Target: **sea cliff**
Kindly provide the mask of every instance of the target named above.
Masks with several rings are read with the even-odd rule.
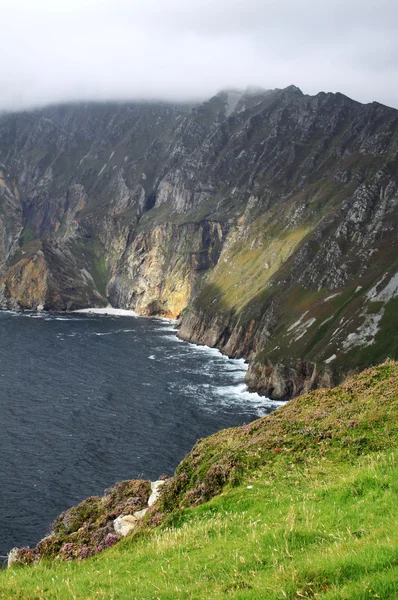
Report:
[[[304,95],[295,85],[285,89],[233,92],[222,92],[200,105],[156,103],[63,105],[0,117],[0,307],[13,309],[26,308],[62,311],[105,305],[133,310],[140,314],[179,317],[179,335],[186,340],[218,347],[224,354],[249,359],[248,383],[251,389],[275,398],[288,398],[318,387],[334,385],[353,372],[397,354],[398,259],[396,230],[398,215],[398,111],[375,103],[364,105],[339,94]]]

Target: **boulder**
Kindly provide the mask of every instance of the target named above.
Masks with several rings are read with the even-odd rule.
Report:
[[[14,564],[18,564],[19,562],[19,548],[15,547],[8,553],[8,563],[7,561],[8,568],[12,567]]]
[[[147,511],[147,509],[144,509],[129,515],[120,516],[115,519],[113,523],[114,529],[117,535],[124,537],[131,533],[138,523],[143,517]]]

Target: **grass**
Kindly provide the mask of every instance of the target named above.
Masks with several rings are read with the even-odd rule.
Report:
[[[33,241],[37,239],[36,236],[32,230],[29,225],[25,225],[25,226],[22,232],[20,240],[20,246],[24,246]]]
[[[179,466],[174,477],[165,484],[161,502],[155,510],[164,520],[157,528],[145,527],[101,554],[81,562],[42,561],[37,567],[14,568],[0,574],[0,598],[23,600],[58,599],[215,599],[222,598],[279,600],[309,598],[344,600],[396,599],[398,595],[398,376],[398,364],[390,361],[363,373],[334,390],[321,390],[294,400],[269,416],[242,427],[222,431],[199,442]]]

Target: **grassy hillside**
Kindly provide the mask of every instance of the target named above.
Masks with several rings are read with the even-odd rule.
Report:
[[[80,562],[41,562],[37,567],[16,567],[0,574],[0,598],[27,600],[52,599],[202,599],[233,598],[278,600],[308,598],[319,598],[324,600],[397,599],[398,592],[398,363],[391,361],[366,371],[333,390],[322,390],[297,398],[271,415],[243,427],[225,430],[199,442],[179,466],[174,477],[165,484],[160,502],[148,515],[147,522],[138,532],[96,557]]]

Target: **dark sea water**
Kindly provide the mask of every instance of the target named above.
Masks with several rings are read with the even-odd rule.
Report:
[[[279,405],[245,391],[243,380],[246,367],[243,362],[230,360],[213,350],[179,341],[170,323],[159,320],[119,316],[18,314],[0,312],[0,556],[15,546],[33,545],[48,532],[51,522],[60,512],[90,495],[99,494],[117,481],[133,478],[155,479],[162,473],[172,474],[176,466],[197,440],[222,428],[243,424],[271,411]]]

